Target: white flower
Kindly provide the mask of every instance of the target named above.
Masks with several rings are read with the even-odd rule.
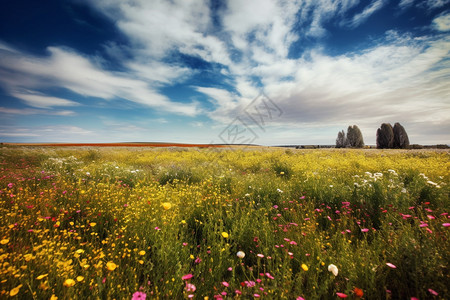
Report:
[[[401,192],[404,193],[408,192],[407,191],[406,188],[402,188]]]
[[[283,193],[283,191],[281,189],[277,188],[277,190],[279,193]]]
[[[328,267],[328,271],[333,273],[334,276],[337,276],[338,274],[338,268],[335,266],[337,265],[331,264]]]
[[[237,255],[237,257],[241,258],[241,259],[245,257],[245,253],[242,251],[238,251],[236,255]]]

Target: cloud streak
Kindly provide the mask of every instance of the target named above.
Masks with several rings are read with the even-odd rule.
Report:
[[[147,72],[136,67],[138,72],[125,73],[108,71],[88,57],[83,56],[70,49],[55,47],[48,47],[49,56],[39,57],[19,52],[18,50],[11,51],[7,49],[2,49],[0,59],[0,84],[13,96],[23,100],[32,106],[39,107],[77,105],[74,101],[53,97],[38,96],[33,90],[45,88],[62,87],[85,97],[92,97],[110,100],[120,98],[159,110],[184,115],[195,116],[199,111],[196,103],[175,104],[152,87],[152,83],[158,83],[170,80],[179,75],[173,75],[173,71],[180,73],[180,69],[161,66],[162,72],[151,81],[147,78],[139,78],[139,75]],[[25,94],[17,91],[30,90],[34,94]]]

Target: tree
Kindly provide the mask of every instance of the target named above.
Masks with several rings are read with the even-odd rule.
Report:
[[[393,129],[390,123],[383,123],[379,129],[377,131],[377,136],[376,141],[378,150],[379,149],[385,149],[392,148],[394,144],[394,134]]]
[[[344,148],[346,145],[346,138],[344,130],[343,130],[339,132],[338,131],[338,135],[336,141],[336,148]]]
[[[397,123],[394,124],[393,130],[394,138],[393,147],[396,148],[405,149],[409,147],[409,139],[405,129],[404,128],[401,124],[397,122]]]
[[[360,148],[364,147],[364,142],[362,134],[358,126],[354,125],[348,127],[347,132],[346,146],[349,147],[356,148]]]

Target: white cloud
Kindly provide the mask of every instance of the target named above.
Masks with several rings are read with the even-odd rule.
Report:
[[[134,46],[132,52],[136,61],[146,63],[149,59],[156,59],[164,57],[173,50],[189,55],[199,56],[206,61],[224,64],[229,64],[230,60],[225,43],[218,37],[208,34],[212,29],[211,14],[208,0],[176,0],[172,1],[156,0],[152,1],[136,0],[101,0],[96,2],[86,1],[91,5],[95,6],[99,11],[106,14],[112,19],[117,21],[117,26],[130,40]]]
[[[6,52],[0,58],[0,83],[12,94],[34,106],[41,107],[55,105],[69,105],[73,102],[61,101],[66,99],[51,98],[34,95],[25,95],[14,91],[21,90],[30,90],[49,87],[63,87],[86,97],[96,97],[106,99],[122,98],[133,102],[152,107],[159,110],[192,116],[198,114],[198,108],[196,103],[181,104],[172,102],[166,97],[162,95],[147,82],[133,74],[107,71],[89,59],[71,50],[54,47],[48,47],[49,57],[40,57],[14,52]],[[161,67],[162,71],[159,79],[155,77],[155,81],[162,82],[178,75],[170,75],[171,67]],[[149,72],[144,69],[140,69],[138,74]],[[181,72],[177,68],[175,72]]]
[[[450,31],[450,13],[448,14],[442,15],[434,19],[432,24],[435,29],[439,31]]]
[[[281,126],[288,123],[290,127],[301,128],[314,126],[329,127],[346,127],[351,124],[358,124],[363,131],[368,133],[367,143],[375,144],[373,132],[383,122],[401,122],[412,127],[419,122],[431,122],[427,125],[436,130],[436,134],[442,131],[443,127],[450,126],[450,104],[448,100],[450,89],[448,82],[450,78],[448,62],[445,63],[450,45],[450,40],[415,39],[405,37],[404,39],[383,43],[364,52],[334,57],[328,56],[320,51],[314,50],[297,60],[283,61],[292,78],[283,81],[282,76],[270,77],[271,72],[260,72],[266,93],[283,111],[282,118],[270,122],[274,126]],[[227,107],[226,92],[214,89],[213,92],[209,90],[199,90],[216,99],[225,99],[217,110],[210,114],[211,118],[224,122],[229,122],[241,114],[249,99],[240,97],[234,98],[233,106]],[[253,97],[258,94],[254,90]],[[256,73],[257,68],[251,69]]]
[[[426,3],[427,4],[429,8],[434,9],[439,8],[445,6],[450,3],[450,0],[427,0]]]
[[[72,116],[76,114],[75,112],[67,110],[45,110],[37,109],[23,108],[25,109],[10,108],[0,107],[0,114],[3,113],[3,114],[12,115],[46,115],[67,116]]]
[[[410,7],[413,4],[415,0],[401,0],[399,4],[399,6],[402,10],[403,9]]]
[[[353,28],[357,27],[364,22],[374,13],[383,7],[387,2],[386,0],[377,0],[373,2],[368,6],[360,13],[354,16],[348,25]]]
[[[79,103],[69,100],[61,98],[42,95],[25,93],[13,92],[12,95],[16,98],[22,99],[23,100],[30,106],[36,107],[39,108],[50,108],[56,106],[75,106],[79,105]]]
[[[39,137],[38,142],[68,141],[73,142],[74,138],[85,137],[90,135],[94,132],[82,128],[77,126],[63,125],[59,126],[44,126],[22,127],[0,126],[0,136],[13,138],[16,137]],[[49,138],[52,140],[45,140]]]
[[[418,0],[420,1],[412,0],[401,0],[399,4],[400,9],[405,9],[411,7],[415,2],[417,7],[422,8],[429,9],[431,10],[440,8],[445,6],[450,3],[450,0]]]

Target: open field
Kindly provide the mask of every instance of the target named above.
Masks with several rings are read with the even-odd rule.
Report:
[[[276,299],[330,299],[342,297],[374,299],[448,299],[450,282],[449,199],[450,151],[352,150],[294,150],[255,148],[228,150],[224,148],[74,147],[33,147],[0,147],[0,298],[39,299],[134,299],[178,299],[253,298]]]

